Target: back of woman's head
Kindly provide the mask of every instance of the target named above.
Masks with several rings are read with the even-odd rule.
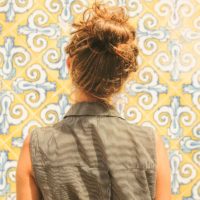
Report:
[[[103,102],[107,102],[108,98],[119,91],[131,72],[136,72],[138,68],[137,61],[138,49],[135,43],[135,30],[129,23],[127,13],[124,7],[110,6],[95,2],[91,8],[86,9],[83,15],[83,20],[77,23],[73,23],[72,26],[76,28],[74,32],[70,42],[65,48],[65,52],[70,56],[72,62],[71,63],[70,75],[72,79],[73,84],[80,89],[90,95],[97,98]]]

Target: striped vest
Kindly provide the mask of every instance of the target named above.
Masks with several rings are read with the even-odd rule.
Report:
[[[42,200],[155,200],[156,167],[155,134],[153,128],[130,124],[122,117],[113,106],[107,107],[99,102],[79,102],[72,105],[62,120],[50,126],[44,127],[37,127],[31,132],[30,149],[33,171],[35,179],[42,196]]]

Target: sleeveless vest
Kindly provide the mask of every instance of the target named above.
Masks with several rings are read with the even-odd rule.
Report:
[[[131,124],[117,112],[113,106],[107,107],[99,102],[79,102],[72,105],[62,120],[52,125],[45,127],[37,127],[31,132],[30,145],[30,150],[33,172],[36,183],[41,193],[43,200],[155,200],[156,166],[155,135],[153,128],[136,125]]]

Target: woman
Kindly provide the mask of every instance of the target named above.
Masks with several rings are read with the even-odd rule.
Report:
[[[67,64],[72,82],[75,87],[72,106],[61,121],[49,127],[35,128],[26,138],[23,145],[18,163],[16,177],[17,200],[37,200],[41,199],[56,200],[66,199],[77,200],[109,200],[107,199],[122,200],[170,200],[170,169],[168,157],[162,141],[159,135],[154,132],[152,128],[129,124],[125,119],[121,117],[112,104],[111,97],[115,94],[120,91],[123,85],[131,73],[137,71],[138,67],[136,59],[138,54],[138,50],[135,41],[135,30],[128,22],[128,18],[125,11],[122,7],[106,7],[104,4],[94,3],[92,8],[86,10],[83,16],[83,21],[73,24],[76,29],[70,43],[65,47],[66,53],[70,55],[67,60]]]

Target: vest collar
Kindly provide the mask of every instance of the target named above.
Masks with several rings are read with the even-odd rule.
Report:
[[[65,118],[69,116],[81,116],[85,115],[96,116],[111,116],[118,117],[122,119],[124,119],[115,108],[113,105],[110,105],[108,106],[102,103],[95,101],[97,102],[91,102],[81,101],[83,102],[78,102],[74,104],[71,104],[71,106],[67,112],[64,116],[64,118]]]

